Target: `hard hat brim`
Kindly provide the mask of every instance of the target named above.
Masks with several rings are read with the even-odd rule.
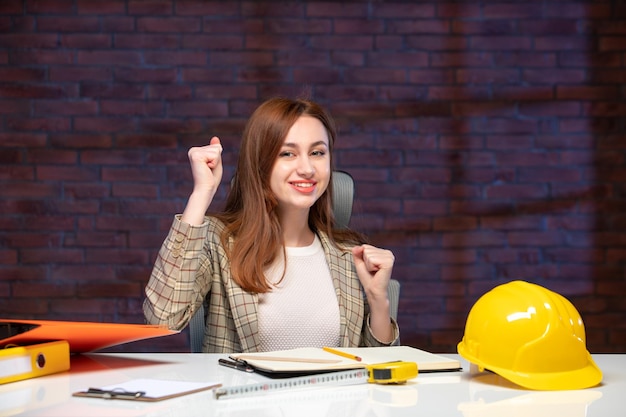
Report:
[[[585,367],[573,370],[557,372],[529,373],[516,371],[492,366],[487,367],[479,361],[475,361],[463,355],[463,347],[459,345],[459,353],[468,361],[497,374],[510,381],[524,388],[535,390],[573,390],[589,388],[598,385],[602,380],[602,372],[588,352],[587,351],[588,362]]]

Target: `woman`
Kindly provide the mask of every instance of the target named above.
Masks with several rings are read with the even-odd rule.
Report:
[[[182,215],[176,215],[169,233],[160,250],[145,292],[144,313],[149,324],[166,324],[171,329],[183,329],[206,297],[209,305],[203,347],[204,352],[227,353],[276,350],[301,347],[342,346],[383,346],[397,343],[399,334],[396,322],[390,318],[387,288],[394,261],[392,252],[362,243],[363,239],[357,232],[334,229],[331,199],[332,152],[336,135],[333,121],[323,108],[311,101],[274,98],[263,103],[253,114],[245,127],[236,171],[224,212],[210,216],[205,215],[222,179],[222,148],[219,138],[213,137],[207,146],[191,148],[188,153],[194,182],[193,190]]]

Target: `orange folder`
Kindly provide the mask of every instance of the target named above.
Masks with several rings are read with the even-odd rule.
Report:
[[[139,340],[180,333],[178,331],[170,330],[163,326],[153,325],[63,321],[29,320],[0,319],[0,348],[5,347],[29,345],[61,340],[68,341],[70,352],[75,353],[88,352]]]

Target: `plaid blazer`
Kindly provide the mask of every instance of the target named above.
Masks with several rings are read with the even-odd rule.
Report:
[[[259,345],[257,312],[259,295],[245,291],[231,279],[230,264],[220,240],[223,224],[214,217],[206,217],[206,221],[200,226],[193,226],[180,221],[180,215],[176,215],[169,232],[159,252],[149,281],[145,289],[146,297],[142,306],[147,323],[167,325],[170,329],[181,330],[187,325],[197,309],[206,300],[208,313],[202,351],[216,353],[251,352],[258,351]],[[330,271],[339,305],[341,346],[346,347],[388,345],[376,340],[369,327],[369,310],[354,266],[350,249],[341,250],[333,246],[325,234],[318,233]],[[391,344],[397,344],[399,340],[398,324],[393,320],[395,339]]]

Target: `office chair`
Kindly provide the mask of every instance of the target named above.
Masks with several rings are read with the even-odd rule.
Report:
[[[333,211],[337,226],[341,229],[347,227],[351,218],[354,194],[354,181],[349,173],[342,171],[333,171]],[[189,325],[190,331],[190,342],[191,352],[196,353],[201,353],[204,334],[206,323],[206,318],[205,313],[206,309],[203,304],[194,315],[190,321]],[[397,320],[400,289],[400,284],[398,280],[391,279],[389,283],[388,292],[390,304],[390,316]]]

